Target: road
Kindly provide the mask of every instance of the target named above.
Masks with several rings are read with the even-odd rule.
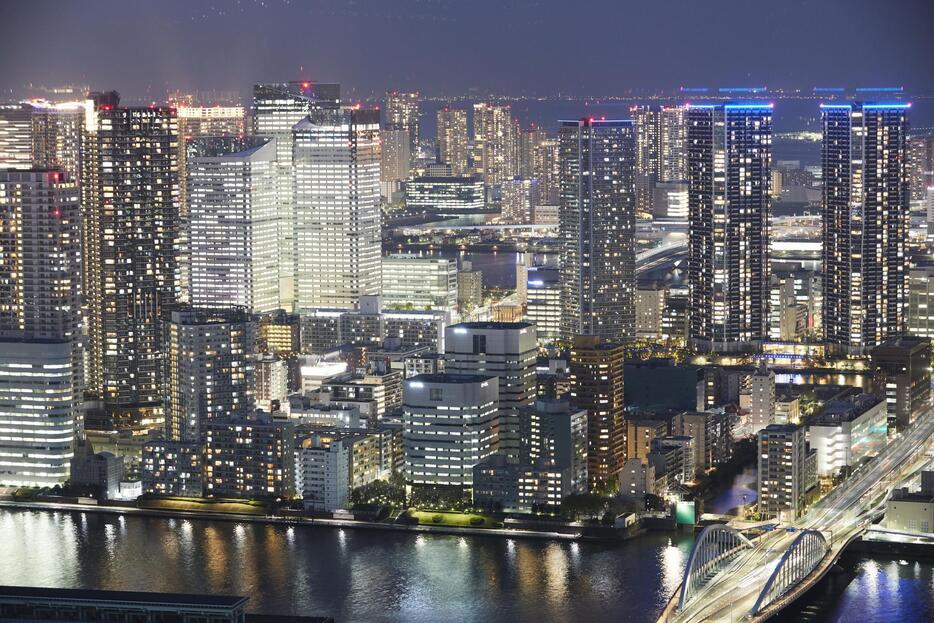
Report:
[[[865,465],[797,520],[789,524],[795,531],[778,530],[761,537],[755,547],[742,553],[723,571],[713,578],[689,603],[686,608],[671,619],[680,623],[707,621],[737,621],[745,618],[754,606],[759,594],[785,551],[797,535],[798,529],[820,530],[831,544],[830,556],[834,560],[849,540],[863,531],[883,507],[891,489],[914,476],[931,462],[925,451],[934,430],[934,416],[927,412],[912,428],[891,441],[877,457]]]

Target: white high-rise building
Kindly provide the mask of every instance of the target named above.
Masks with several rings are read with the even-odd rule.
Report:
[[[536,397],[536,379],[535,372],[538,347],[535,325],[525,322],[466,322],[447,327],[445,331],[445,370],[447,374],[493,374],[498,377],[499,403],[497,452],[508,455],[510,462],[518,462],[520,449],[520,429],[519,410],[533,404]]]
[[[496,376],[463,374],[422,374],[406,380],[403,385],[403,427],[405,472],[408,483],[415,486],[455,487],[461,489],[471,489],[473,484],[473,467],[495,452],[498,403],[498,380]]]
[[[775,422],[776,391],[775,386],[775,373],[763,365],[751,376],[751,407],[750,420],[751,432],[755,433]]]
[[[234,305],[246,308],[252,313],[267,313],[280,308],[280,297],[288,299],[290,294],[280,293],[278,273],[281,245],[278,237],[275,170],[276,162],[276,140],[260,138],[232,150],[226,149],[228,141],[216,147],[206,147],[188,161],[188,211],[187,226],[189,253],[189,299],[192,305],[214,307]]]
[[[295,308],[355,308],[361,296],[378,294],[381,286],[380,142],[379,137],[379,112],[375,110],[316,110],[295,126],[293,161],[295,215]]]
[[[394,254],[382,258],[382,293],[383,303],[386,308],[410,307],[416,309],[433,309],[454,311],[457,304],[457,269],[456,260],[436,257],[419,257],[413,254]]]
[[[78,333],[79,320],[80,272],[79,194],[76,184],[60,169],[0,171],[0,348],[0,484],[19,486],[52,486],[68,479],[75,434],[81,429],[80,412],[82,353]]]
[[[280,264],[279,269],[280,291],[287,295],[281,301],[287,307],[291,305],[295,286],[294,282],[296,241],[294,236],[295,220],[292,195],[294,188],[292,175],[293,127],[313,110],[336,109],[340,106],[340,84],[295,81],[286,83],[260,84],[254,86],[253,107],[253,131],[255,135],[276,138],[276,168],[278,219],[278,238],[280,246]]]

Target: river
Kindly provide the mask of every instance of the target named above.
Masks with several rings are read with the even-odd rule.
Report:
[[[620,544],[576,543],[490,537],[464,537],[316,527],[294,527],[232,522],[152,518],[92,513],[9,510],[0,510],[0,584],[129,590],[240,594],[250,596],[249,610],[272,614],[332,615],[337,622],[426,622],[541,623],[569,621],[651,623],[678,584],[692,543],[692,536],[656,533]],[[836,598],[815,599],[807,604],[809,620],[851,621],[857,612],[872,621],[921,621],[934,612],[931,602],[934,565],[868,561],[858,563],[848,584],[827,590]]]

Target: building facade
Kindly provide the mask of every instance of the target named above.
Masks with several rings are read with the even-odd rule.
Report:
[[[908,309],[908,278],[909,174],[907,144],[909,103],[863,103],[827,104],[821,106],[823,140],[822,154],[823,246],[823,323],[825,340],[841,349],[860,352],[906,330]]]
[[[690,292],[690,340],[696,347],[706,350],[729,350],[766,339],[768,328],[769,224],[771,172],[772,104],[746,103],[728,103],[717,105],[690,105],[685,114],[688,145],[687,159],[689,218],[688,277]]]
[[[566,341],[579,334],[596,335],[608,340],[623,340],[635,337],[635,313],[634,304],[635,280],[634,129],[631,121],[609,121],[587,118],[576,121],[562,121],[560,131],[560,221],[562,292],[564,305],[562,336]]]
[[[295,227],[295,308],[355,308],[361,296],[378,294],[380,288],[381,248],[379,171],[380,165],[379,112],[375,110],[322,110],[313,112],[295,126],[293,156]]]

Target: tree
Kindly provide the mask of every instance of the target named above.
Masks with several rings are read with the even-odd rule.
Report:
[[[350,495],[350,502],[352,507],[375,506],[383,506],[400,507],[405,504],[405,489],[390,482],[381,480],[377,480],[353,489]]]

